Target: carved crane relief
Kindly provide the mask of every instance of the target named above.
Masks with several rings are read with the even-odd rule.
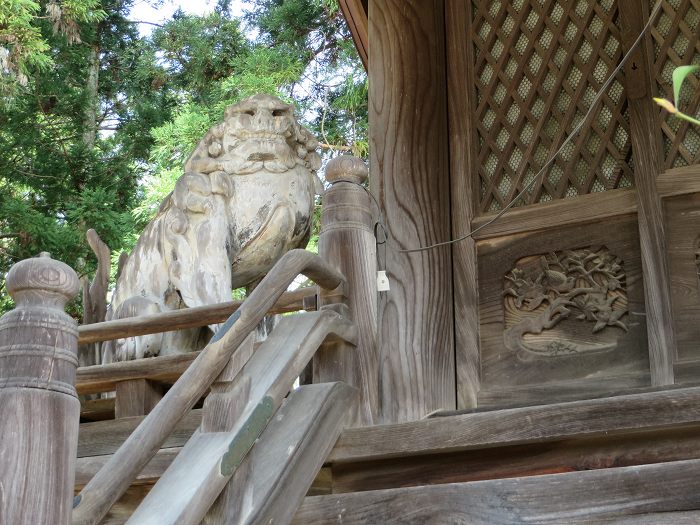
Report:
[[[530,360],[538,356],[545,357],[567,356],[584,353],[609,351],[617,348],[617,340],[629,330],[623,319],[628,312],[626,278],[622,261],[603,246],[553,252],[546,255],[527,257],[517,261],[514,268],[506,274],[504,281],[505,346],[524,360]]]

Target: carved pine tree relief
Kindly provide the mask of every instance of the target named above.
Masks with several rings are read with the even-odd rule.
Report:
[[[623,319],[628,312],[628,302],[623,262],[605,247],[596,247],[550,253],[546,255],[523,258],[517,261],[514,268],[505,276],[504,289],[505,325],[504,340],[506,348],[516,353],[519,358],[527,360],[537,357],[555,357],[585,353],[609,351],[617,348],[617,339],[629,330]]]

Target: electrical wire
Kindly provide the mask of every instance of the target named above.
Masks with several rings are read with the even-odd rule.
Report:
[[[547,169],[554,161],[567,145],[579,132],[591,115],[602,97],[637,47],[651,26],[662,5],[662,0],[657,0],[645,25],[629,49],[604,83],[593,99],[589,108],[584,116],[574,128],[561,145],[549,158],[538,172],[508,204],[489,220],[485,223],[466,234],[454,239],[416,248],[406,249],[391,246],[395,241],[389,234],[384,222],[384,217],[378,201],[371,191],[363,185],[354,181],[346,180],[339,180],[332,183],[345,182],[354,184],[364,189],[374,202],[379,214],[379,220],[377,224],[381,226],[385,240],[381,242],[377,241],[377,245],[386,243],[389,248],[398,253],[413,253],[426,251],[463,241],[471,237],[480,231],[492,225],[516,204],[533,186],[537,182],[544,178]],[[375,238],[377,229],[375,224]]]

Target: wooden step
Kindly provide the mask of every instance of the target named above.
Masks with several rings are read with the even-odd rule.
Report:
[[[555,524],[634,523],[660,524],[700,523],[700,459],[667,463],[580,472],[462,483],[457,483],[320,496],[306,498],[293,523],[301,525],[328,524],[358,525],[379,524],[385,525],[439,523],[482,525],[510,525],[522,523]],[[672,513],[671,518],[662,513]]]
[[[336,493],[397,487],[585,470],[700,458],[700,387],[694,387],[610,398],[451,416],[408,423],[345,430],[327,459],[327,466],[331,469],[333,489]],[[141,416],[81,425],[76,476],[76,486],[83,486],[141,421]],[[201,422],[201,410],[193,410],[178,426],[159,453],[140,474],[137,483],[153,484]]]

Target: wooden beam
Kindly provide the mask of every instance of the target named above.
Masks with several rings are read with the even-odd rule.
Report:
[[[312,497],[305,500],[293,523],[306,525],[327,524],[359,525],[381,523],[385,525],[436,523],[467,523],[471,525],[484,525],[525,523],[552,524],[588,524],[621,517],[657,512],[700,510],[700,459],[659,464],[479,482],[459,483]]]
[[[602,219],[636,213],[637,209],[636,191],[632,189],[619,189],[599,193],[589,194],[570,199],[560,199],[549,202],[515,208],[505,214],[492,224],[486,227],[475,234],[474,238],[480,241],[492,238],[551,228],[553,224],[560,226],[579,224],[590,222],[598,222]],[[482,227],[494,217],[496,213],[479,216],[471,224],[474,229]]]
[[[85,325],[79,327],[79,344],[84,344],[134,336],[151,334],[221,323],[242,306],[242,300],[223,303],[142,316],[137,318],[128,318]],[[292,312],[302,310],[315,310],[316,287],[308,287],[290,292],[285,292],[269,310],[268,314],[276,314]]]
[[[550,440],[521,445],[511,445],[481,448],[452,453],[406,456],[389,459],[331,464],[333,484],[333,493],[342,493],[447,483],[476,481],[620,467],[700,458],[700,422],[680,427],[672,426],[657,430],[652,428],[632,431],[602,433],[593,437],[575,437]]]
[[[354,43],[365,69],[368,69],[369,46],[368,39],[368,25],[367,0],[339,0],[339,5],[342,13],[349,27]]]
[[[228,488],[236,497],[229,500],[229,505],[220,507],[215,520],[210,511],[207,520],[207,524],[226,523],[248,524],[263,523],[286,524],[290,522],[313,483],[326,457],[344,426],[352,420],[357,402],[357,390],[342,383],[328,383],[304,386],[292,392],[232,478]]]
[[[696,193],[700,192],[700,165],[693,165],[670,169],[661,174],[657,179],[657,188],[659,193],[663,198],[692,193]]]
[[[624,77],[630,117],[630,132],[633,151],[635,184],[637,191],[639,231],[645,293],[646,319],[652,385],[669,385],[674,383],[673,363],[676,352],[670,296],[671,291],[666,254],[666,247],[661,200],[657,189],[656,180],[661,171],[663,153],[659,112],[651,97],[655,91],[652,87],[650,38],[647,34],[633,53],[625,68]],[[640,0],[620,0],[618,6],[622,28],[621,38],[624,51],[629,51],[633,43],[642,30],[649,15],[648,2]]]
[[[113,454],[135,430],[144,418],[143,416],[118,419],[80,424],[79,430],[77,454],[77,458],[99,456],[105,456]],[[187,413],[164,442],[162,448],[182,447],[201,423],[202,415],[201,409],[196,409]]]
[[[477,448],[550,441],[566,438],[618,433],[647,428],[700,422],[700,387],[694,387],[599,399],[529,407],[433,418],[404,424],[396,424],[345,430],[329,457],[329,462],[364,461],[403,456],[452,452]]]
[[[145,415],[149,413],[163,396],[163,392],[161,386],[154,382],[143,379],[134,379],[117,383],[116,387],[115,410],[115,418]]]
[[[476,192],[477,191],[475,163],[477,156],[475,150],[476,140],[473,134],[476,128],[471,119],[474,114],[473,91],[468,87],[474,85],[471,78],[473,66],[472,45],[468,46],[472,3],[465,0],[445,0],[446,47],[447,57],[447,87],[448,103],[452,233],[453,238],[460,237],[470,231],[475,214]],[[479,320],[476,246],[473,239],[469,238],[453,245],[453,282],[455,349],[457,408],[476,407],[480,383]]]
[[[355,326],[331,310],[323,311],[284,318],[239,373],[233,373],[232,391],[238,390],[245,399],[241,414],[230,431],[207,432],[203,427],[193,435],[171,466],[132,516],[134,523],[182,524],[193,523],[199,524],[276,411],[295,380],[312,357],[319,345],[329,336],[335,336],[349,342],[356,340]]]
[[[398,253],[399,248],[414,248],[448,240],[451,236],[450,190],[447,130],[444,0],[371,0],[369,4],[369,32],[372,45],[372,59],[369,65],[370,168],[372,191],[378,198],[392,242],[386,250],[385,267],[392,289],[380,296],[378,308],[382,418],[386,422],[416,420],[437,409],[452,408],[456,406],[451,246],[445,246],[417,253]]]

